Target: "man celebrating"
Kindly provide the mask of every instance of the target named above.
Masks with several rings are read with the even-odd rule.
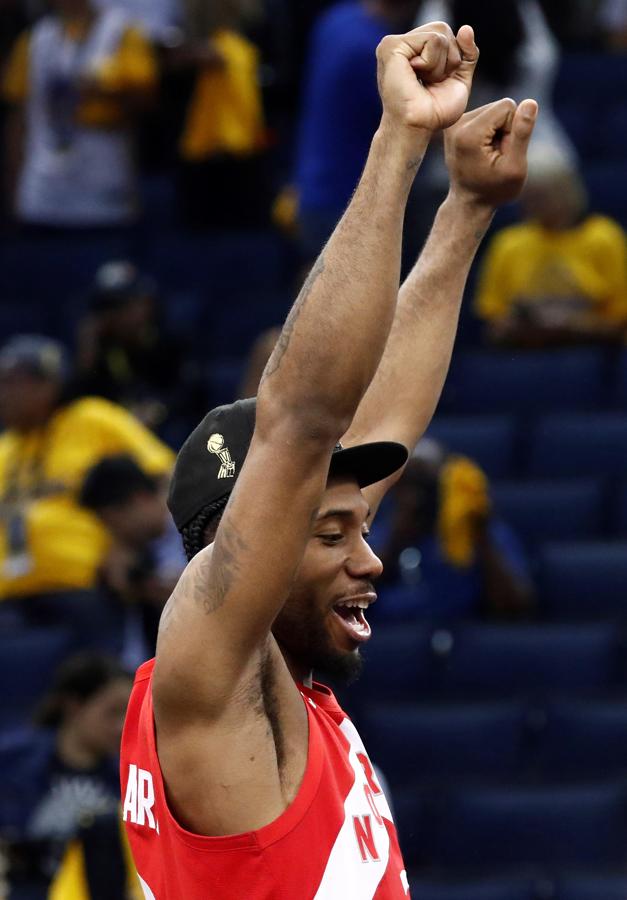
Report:
[[[534,102],[501,101],[463,118],[478,53],[471,28],[464,26],[456,37],[443,23],[384,39],[376,52],[383,115],[361,180],[352,201],[294,305],[264,374],[256,401],[244,401],[210,412],[182,449],[171,488],[170,506],[192,560],[163,612],[156,658],[139,669],[127,717],[122,754],[123,814],[145,895],[160,900],[373,898],[391,900],[408,896],[408,884],[390,811],[359,736],[328,690],[312,681],[313,668],[354,676],[360,668],[359,647],[371,636],[364,612],[376,598],[373,583],[382,567],[367,544],[368,522],[433,413],[448,366],[462,290],[471,260],[496,205],[516,196],[525,178],[527,145],[537,111]],[[419,262],[398,295],[402,220],[409,190],[432,133],[445,128],[452,187]]]

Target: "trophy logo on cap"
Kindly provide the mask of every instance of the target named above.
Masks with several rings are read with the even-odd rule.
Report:
[[[218,475],[218,479],[232,478],[235,476],[236,464],[232,459],[228,447],[225,446],[224,437],[218,433],[213,433],[210,437],[207,443],[207,450],[211,453],[218,456],[221,462],[221,466]]]

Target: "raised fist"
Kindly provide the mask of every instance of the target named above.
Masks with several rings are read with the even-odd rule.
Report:
[[[433,132],[454,124],[466,109],[479,52],[474,42],[474,33],[470,26],[462,26],[456,37],[449,26],[441,21],[426,25],[400,36],[386,36],[377,47],[378,82],[385,115],[404,126]]]
[[[470,198],[493,207],[515,200],[523,188],[527,173],[527,152],[537,116],[538,106],[534,100],[524,100],[518,106],[513,99],[506,98],[484,106],[465,114],[456,124],[445,132],[445,150],[452,191],[464,194]]]

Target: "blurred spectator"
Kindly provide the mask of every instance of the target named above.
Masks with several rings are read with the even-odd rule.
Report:
[[[604,0],[601,5],[600,14],[601,27],[606,37],[606,41],[610,48],[619,51],[623,51],[627,50],[627,0]]]
[[[119,455],[104,458],[87,472],[80,494],[80,503],[98,516],[113,536],[115,544],[103,568],[103,574],[108,587],[139,611],[147,644],[146,651],[140,647],[137,652],[142,661],[154,654],[160,614],[187,563],[180,537],[167,508],[166,493],[158,479],[145,473],[130,456]]]
[[[130,675],[114,659],[87,654],[67,661],[60,669],[38,715],[37,726],[5,738],[0,746],[0,766],[2,770],[2,790],[0,794],[0,835],[6,843],[9,863],[8,882],[11,889],[10,897],[47,898],[86,900],[91,897],[124,898],[127,877],[119,827],[119,771],[118,750],[131,684]]]
[[[410,26],[419,5],[419,0],[353,0],[337,4],[321,15],[313,30],[306,64],[302,115],[295,167],[295,185],[298,196],[298,219],[304,255],[315,259],[342,214],[360,178],[372,137],[379,124],[381,108],[376,79],[375,49],[382,38],[390,32],[400,33]]]
[[[257,49],[241,32],[243,20],[255,13],[256,3],[244,0],[223,0],[214,4],[186,0],[181,43],[170,47],[164,62],[171,75],[178,72],[181,103],[184,113],[178,144],[180,200],[185,221],[193,227],[244,227],[267,222],[269,190],[264,169],[266,133],[259,74],[259,54]]]
[[[391,521],[384,545],[379,548],[384,567],[381,590],[381,602],[374,611],[379,617],[387,619],[426,617],[443,619],[481,614],[496,616],[517,616],[530,612],[533,606],[533,591],[525,557],[518,540],[508,527],[492,516],[487,480],[479,468],[466,458],[449,454],[432,439],[422,439],[397,486],[393,489]]]
[[[489,4],[479,0],[424,0],[418,19],[418,24],[441,19],[449,23],[455,32],[464,24],[471,24],[475,30],[476,40],[481,52],[481,57],[473,83],[471,106],[475,108],[509,95],[517,102],[529,97],[533,98],[539,103],[539,113],[529,149],[529,166],[532,173],[536,163],[542,166],[546,152],[571,164],[576,162],[576,151],[553,111],[552,94],[560,59],[560,48],[542,7],[560,6],[562,19],[566,19],[573,10],[563,2],[542,3],[538,0],[502,0],[497,4]]]
[[[7,122],[7,197],[14,197],[14,212],[19,222],[30,225],[58,227],[118,227],[130,224],[138,214],[133,154],[133,118],[152,96],[157,82],[156,62],[149,43],[117,7],[99,13],[88,0],[53,0],[51,13],[18,39],[9,58],[2,85],[4,98],[13,108]]]
[[[62,347],[53,341],[38,336],[18,336],[0,349],[0,420],[6,429],[0,437],[0,624],[50,623],[73,625],[83,641],[100,640],[108,614],[96,594],[90,592],[109,543],[108,535],[97,519],[77,504],[75,496],[86,470],[105,455],[122,451],[134,455],[149,474],[167,476],[173,462],[173,453],[125,410],[103,399],[87,398],[71,401],[63,396],[69,368]]]
[[[181,0],[94,0],[94,4],[99,11],[115,8],[123,10],[129,20],[140,26],[143,32],[155,43],[169,43],[176,38],[176,34],[182,20],[182,5]]]
[[[547,160],[543,171],[536,165],[523,195],[524,222],[498,232],[488,247],[476,300],[476,313],[487,323],[487,340],[519,346],[543,346],[569,343],[620,339],[627,322],[627,245],[623,229],[610,218],[588,213],[585,189],[577,173],[558,160]]]
[[[182,380],[183,348],[179,340],[167,332],[160,316],[158,289],[156,283],[127,261],[115,261],[103,265],[96,274],[90,294],[90,311],[79,325],[77,355],[77,392],[101,396],[125,406],[150,428],[157,428],[172,413],[185,403],[185,385]]]

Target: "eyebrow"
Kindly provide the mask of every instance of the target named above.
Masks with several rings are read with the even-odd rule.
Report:
[[[354,518],[358,517],[357,511],[353,509],[341,508],[329,509],[323,513],[318,515],[315,520],[317,522],[332,518]],[[368,519],[372,513],[368,507],[365,519]]]

